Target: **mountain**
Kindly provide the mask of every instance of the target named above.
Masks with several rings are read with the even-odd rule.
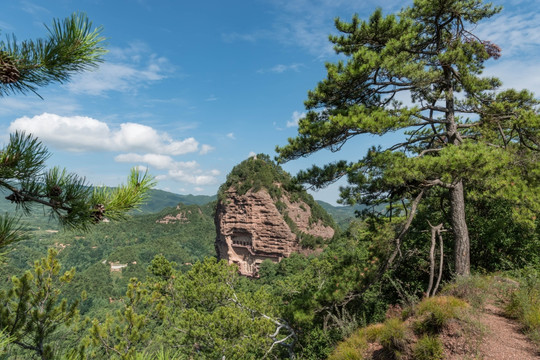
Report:
[[[149,199],[142,205],[140,209],[142,213],[153,213],[158,212],[168,207],[173,207],[180,203],[187,205],[204,205],[216,200],[216,195],[209,196],[207,195],[182,195],[169,192],[162,190],[152,189],[149,193]]]
[[[357,218],[357,213],[361,212],[362,210],[366,209],[366,205],[342,206],[335,206],[321,200],[317,200],[317,203],[326,211],[331,215],[334,220],[343,230],[347,228],[353,219]]]
[[[248,276],[258,276],[259,266],[263,261],[268,260],[276,263],[294,253],[310,253],[326,244],[335,234],[337,226],[331,217],[313,199],[304,189],[293,184],[291,176],[267,156],[261,154],[246,160],[234,167],[219,190],[215,218],[217,236],[216,247],[218,258],[226,260],[237,265],[241,274]]]
[[[76,274],[72,283],[65,293],[68,298],[78,299],[83,289],[88,295],[87,299],[80,304],[82,312],[92,311],[99,307],[103,307],[124,295],[130,278],[136,277],[144,281],[147,275],[146,270],[154,257],[160,253],[170,261],[176,262],[181,269],[189,269],[192,264],[207,257],[215,256],[215,227],[213,222],[214,204],[208,203],[200,206],[179,204],[174,207],[168,207],[156,213],[136,215],[126,221],[116,223],[106,222],[98,224],[88,232],[58,230],[48,226],[37,227],[31,231],[28,239],[14,244],[6,249],[9,253],[6,262],[0,269],[0,287],[10,284],[10,276],[20,274],[33,265],[34,261],[44,256],[50,247],[56,248],[59,253],[58,257],[63,269],[76,268]]]

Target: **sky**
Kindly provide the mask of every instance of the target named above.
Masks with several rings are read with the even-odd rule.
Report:
[[[38,90],[43,100],[33,94],[0,97],[0,143],[5,144],[10,133],[20,129],[33,133],[47,146],[52,154],[47,165],[64,167],[87,178],[90,184],[113,186],[124,183],[131,167],[146,168],[158,181],[157,188],[179,194],[213,195],[233,167],[253,154],[264,153],[275,156],[275,147],[285,145],[288,138],[297,135],[297,121],[306,113],[303,104],[308,94],[326,75],[324,63],[337,61],[327,35],[335,34],[334,17],[349,21],[355,12],[365,20],[379,6],[386,14],[398,11],[413,1],[383,0],[210,0],[188,1],[164,0],[51,0],[45,1],[5,0],[0,15],[1,37],[15,33],[18,40],[46,37],[45,25],[51,24],[53,18],[62,19],[74,12],[85,12],[95,26],[102,26],[108,52],[98,70],[75,75],[68,83],[51,85]],[[494,3],[504,7],[501,13],[479,24],[475,30],[478,35],[502,47],[502,58],[487,62],[484,74],[501,78],[505,88],[529,89],[540,95],[540,15],[536,0],[499,0]],[[390,146],[396,138],[366,136],[353,139],[338,153],[322,151],[309,157],[285,163],[283,168],[294,175],[299,170],[341,159],[358,160],[373,145]],[[336,204],[340,183],[311,194],[317,199]]]

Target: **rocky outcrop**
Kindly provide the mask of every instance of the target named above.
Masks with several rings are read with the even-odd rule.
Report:
[[[226,260],[237,265],[241,274],[248,276],[257,276],[260,264],[266,259],[277,262],[295,252],[308,253],[314,251],[301,246],[301,236],[308,236],[328,239],[334,236],[334,229],[320,220],[313,220],[310,206],[300,199],[292,201],[286,192],[282,190],[280,199],[273,199],[264,187],[257,191],[249,190],[240,196],[233,186],[224,191],[222,198],[217,203],[215,218],[217,236],[215,244],[218,258]]]

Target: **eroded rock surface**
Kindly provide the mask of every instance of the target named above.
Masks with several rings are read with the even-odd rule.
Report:
[[[326,239],[331,238],[334,234],[334,229],[329,226],[325,226],[320,220],[316,221],[311,220],[311,208],[301,200],[293,201],[289,200],[285,191],[280,200],[281,213],[277,208],[276,202],[264,188],[254,193],[250,190],[239,196],[233,188],[225,192],[225,199],[218,201],[215,218],[217,236],[215,244],[218,258],[225,259],[230,263],[238,265],[240,274],[248,276],[257,276],[260,263],[267,259],[277,262],[295,252],[310,252],[302,248],[297,234],[302,233]],[[287,215],[294,223],[297,229],[292,229],[287,223],[283,214]]]

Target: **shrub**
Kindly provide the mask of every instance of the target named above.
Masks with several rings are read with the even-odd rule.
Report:
[[[510,298],[505,308],[506,314],[516,319],[522,323],[529,335],[535,342],[540,343],[540,275],[535,269],[525,269],[523,275],[520,279],[520,287],[515,291],[511,293]]]
[[[415,345],[413,351],[414,359],[419,360],[443,360],[443,345],[441,341],[438,337],[426,335],[421,338]]]
[[[465,301],[452,296],[439,296],[437,297],[427,298],[418,305],[416,312],[420,319],[414,323],[414,330],[418,333],[429,333],[434,334],[439,333],[449,320],[459,318],[460,313],[469,306]]]
[[[400,320],[396,318],[391,318],[393,319],[388,319],[380,329],[378,336],[378,341],[383,347],[386,352],[391,356],[397,359],[399,359],[406,347],[407,343],[407,333],[405,324]]]
[[[482,308],[486,300],[488,294],[493,282],[488,277],[479,275],[472,275],[468,277],[459,277],[452,283],[448,285],[442,290],[442,294],[459,298],[465,300],[475,308],[477,309]]]
[[[363,353],[367,348],[368,344],[364,330],[359,330],[348,338],[347,340],[342,342],[338,345],[334,351],[328,358],[328,360],[364,360]]]

